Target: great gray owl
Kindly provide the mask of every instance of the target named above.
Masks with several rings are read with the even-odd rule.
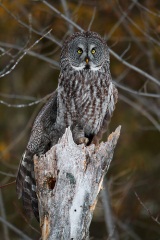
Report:
[[[59,141],[58,140],[64,133],[66,128],[70,125],[74,140],[78,144],[83,143],[87,145],[91,143],[97,144],[102,137],[102,133],[106,130],[107,124],[113,113],[118,96],[117,90],[112,82],[110,72],[110,63],[108,47],[105,42],[97,33],[89,31],[85,32],[77,32],[66,39],[63,45],[61,53],[59,82],[57,90],[52,95],[49,100],[42,109],[36,118],[33,126],[28,144],[22,158],[19,168],[16,182],[17,186],[17,191],[19,198],[22,197],[24,206],[26,213],[30,216],[34,213],[37,220],[39,220],[38,203],[36,192],[36,187],[34,175],[34,169],[33,156],[43,154]]]

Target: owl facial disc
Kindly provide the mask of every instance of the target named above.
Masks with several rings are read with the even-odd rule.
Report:
[[[108,48],[104,41],[100,37],[99,35],[93,36],[87,34],[87,31],[86,33],[78,34],[76,35],[68,41],[68,59],[69,63],[74,70],[86,70],[97,71],[101,69],[106,62],[108,58]]]

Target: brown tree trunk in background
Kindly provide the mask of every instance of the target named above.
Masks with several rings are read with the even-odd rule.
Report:
[[[39,157],[35,156],[34,158],[35,170],[35,174],[37,186],[37,191],[39,202],[40,224],[42,232],[42,240],[46,239],[51,240],[69,239],[76,240],[89,239],[89,228],[97,201],[98,195],[102,187],[103,179],[110,165],[116,144],[120,134],[120,126],[108,137],[108,141],[104,143],[102,142],[99,146],[91,145],[86,147],[83,145],[76,145],[73,140],[70,128],[68,128],[62,138],[57,145],[53,146],[46,154]]]

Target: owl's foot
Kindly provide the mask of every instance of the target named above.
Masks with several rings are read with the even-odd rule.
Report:
[[[89,141],[89,139],[85,137],[81,137],[77,140],[77,144],[83,144],[87,145],[87,144]]]

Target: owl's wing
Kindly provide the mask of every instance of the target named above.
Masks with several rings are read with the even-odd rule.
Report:
[[[33,153],[29,152],[30,151],[26,149],[26,150],[23,155],[20,163],[16,180],[16,188],[18,197],[20,198],[22,197],[23,204],[26,215],[30,218],[33,216],[33,212],[37,220],[39,219],[38,207],[38,203],[36,194],[35,189],[36,184],[35,183],[34,170],[33,157]]]
[[[109,86],[108,93],[108,100],[106,113],[104,118],[103,121],[102,125],[99,131],[94,137],[92,141],[92,143],[93,143],[97,145],[102,138],[103,134],[106,132],[112,116],[113,114],[114,109],[115,111],[115,106],[118,100],[118,91],[114,84],[111,82]]]
[[[37,220],[39,220],[38,203],[38,201],[36,193],[36,186],[34,172],[34,166],[33,157],[36,153],[38,155],[43,154],[49,149],[51,140],[49,137],[49,134],[55,121],[56,121],[57,111],[57,92],[55,91],[51,96],[47,103],[44,106],[39,113],[34,122],[31,133],[29,141],[20,163],[16,180],[16,188],[18,196],[20,199],[22,196],[23,204],[26,213],[29,217],[33,217],[33,212]]]

